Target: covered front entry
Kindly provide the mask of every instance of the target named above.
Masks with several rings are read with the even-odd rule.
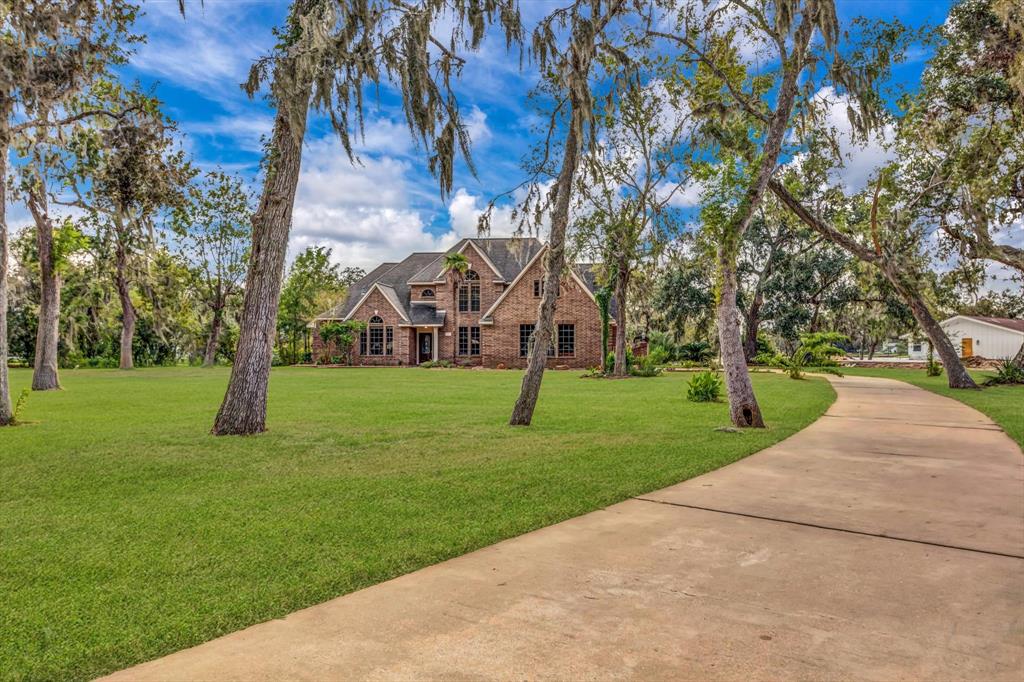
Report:
[[[430,329],[425,331],[421,329],[417,333],[417,363],[422,363],[436,359],[436,329]]]

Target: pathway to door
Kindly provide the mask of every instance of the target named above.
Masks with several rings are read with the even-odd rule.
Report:
[[[715,472],[528,534],[119,673],[111,679],[128,680],[700,679],[877,680],[916,679],[1024,680],[1024,457],[1017,445],[981,414],[960,403],[893,380],[849,377],[833,380],[839,397],[825,416],[792,438]]]

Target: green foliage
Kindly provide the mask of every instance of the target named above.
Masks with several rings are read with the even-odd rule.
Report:
[[[634,356],[631,347],[627,345],[625,354],[626,360],[626,373],[630,373],[634,363]],[[611,351],[605,355],[605,363],[606,371],[611,372],[615,365],[615,355],[614,351]]]
[[[816,332],[807,334],[801,335],[801,343],[789,358],[781,358],[780,364],[788,373],[791,379],[802,379],[806,368],[813,367],[817,371],[843,376],[835,367],[838,366],[833,357],[844,354],[843,350],[833,344],[848,340],[845,335],[835,332]]]
[[[430,360],[420,363],[419,367],[431,369],[432,368],[452,368],[456,366],[452,361],[443,359],[437,360]]]
[[[629,371],[630,375],[637,377],[657,377],[662,373],[662,369],[659,365],[658,359],[649,354],[644,356],[634,359],[632,366]]]
[[[943,371],[943,367],[941,363],[937,361],[932,357],[929,357],[925,366],[925,372],[927,377],[937,377],[942,375]]]
[[[721,396],[723,387],[723,381],[717,372],[710,370],[706,370],[693,375],[687,385],[687,399],[692,402],[718,402]]]
[[[341,356],[330,356],[331,364],[341,364],[335,360],[343,359],[351,364],[351,355],[353,346],[361,331],[365,330],[367,326],[365,322],[358,320],[350,320],[348,321],[336,321],[323,324],[319,329],[319,336],[325,344],[333,343],[336,351],[345,354]]]
[[[19,424],[19,418],[27,404],[30,393],[30,388],[23,388],[21,391],[17,400],[13,407],[11,423],[14,424]]]
[[[1024,367],[1013,360],[1014,359],[1007,358],[997,363],[995,370],[995,375],[989,378],[984,382],[986,386],[1003,385],[1024,384]]]
[[[344,268],[331,262],[332,251],[329,247],[313,246],[306,249],[298,255],[289,270],[282,289],[278,317],[279,342],[277,351],[283,364],[292,364],[299,361],[306,350],[303,346],[308,323],[317,315],[344,298],[348,285],[361,278],[365,273],[359,268]]]

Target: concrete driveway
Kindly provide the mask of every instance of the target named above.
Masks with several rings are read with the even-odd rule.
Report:
[[[467,555],[110,676],[115,680],[279,680],[551,679],[1024,680],[1024,458],[1018,446],[982,415],[960,403],[893,380],[849,377],[834,380],[839,399],[822,419],[790,439],[718,471]]]

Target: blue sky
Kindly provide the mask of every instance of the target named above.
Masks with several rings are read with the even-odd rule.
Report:
[[[475,215],[492,195],[508,189],[523,179],[518,163],[529,146],[531,125],[535,123],[524,97],[535,80],[529,67],[521,71],[517,58],[505,55],[501,45],[488,42],[480,54],[473,55],[463,74],[461,89],[464,110],[468,115],[479,177],[475,178],[463,167],[457,169],[454,195],[442,202],[432,178],[426,172],[425,154],[410,140],[400,113],[389,101],[369,111],[366,140],[358,144],[362,166],[349,164],[339,143],[321,119],[314,120],[307,140],[293,226],[291,252],[313,243],[331,245],[337,262],[367,268],[382,260],[400,258],[411,251],[443,248],[460,236],[475,234]],[[221,167],[240,174],[256,188],[261,136],[269,133],[273,114],[262,100],[249,100],[239,87],[252,61],[270,49],[273,27],[282,22],[289,5],[283,0],[206,0],[204,7],[194,0],[184,20],[178,13],[176,0],[148,2],[136,29],[149,37],[139,48],[122,75],[153,88],[184,135],[184,144],[203,168]],[[900,20],[913,26],[942,23],[950,3],[930,0],[836,0],[843,24],[858,15]],[[920,52],[895,72],[899,82],[914,83],[919,75],[927,55]],[[540,0],[522,0],[526,19],[542,14],[551,3]],[[859,173],[869,173],[874,157],[869,149],[860,160]]]

